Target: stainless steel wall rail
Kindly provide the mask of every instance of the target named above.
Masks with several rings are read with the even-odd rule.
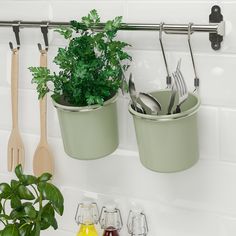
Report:
[[[11,27],[15,25],[19,25],[21,29],[22,28],[35,28],[47,25],[49,29],[58,28],[56,27],[64,26],[68,26],[71,24],[68,22],[53,22],[47,21],[49,22],[43,21],[44,22],[34,21],[0,21],[0,27]],[[216,33],[220,35],[224,36],[225,32],[225,28],[224,21],[223,21],[219,23],[205,24],[193,24],[192,27],[192,32]],[[133,31],[159,31],[160,29],[160,24],[151,24],[129,23],[123,23],[121,27],[120,26],[120,30]],[[166,33],[182,34],[183,33],[187,34],[188,32],[189,23],[187,24],[164,24],[163,27],[163,31]],[[104,23],[101,23],[97,26],[92,28],[95,29],[100,30],[104,27]]]
[[[221,43],[225,34],[225,23],[223,20],[223,16],[221,13],[221,9],[218,5],[214,5],[211,9],[211,13],[209,16],[209,24],[197,24],[191,23],[191,33],[198,32],[209,33],[209,40],[211,41],[211,45],[214,50],[219,50],[221,47]],[[160,31],[160,25],[164,33],[171,34],[188,34],[189,28],[189,24],[170,24],[160,23],[156,24],[138,23],[123,23],[120,28],[120,30],[135,31]],[[17,20],[15,21],[0,21],[0,27],[12,27],[17,39],[17,43],[20,44],[19,39],[19,32],[20,28],[40,28],[44,34],[44,39],[48,29],[52,29],[57,28],[61,26],[69,26],[71,22],[66,22],[36,21],[23,21]],[[98,30],[102,30],[105,24],[103,22],[98,24],[91,29]],[[47,44],[47,42],[44,43]]]

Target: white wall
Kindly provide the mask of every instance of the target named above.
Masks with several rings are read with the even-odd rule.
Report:
[[[133,202],[142,206],[147,214],[151,236],[234,236],[236,232],[236,98],[235,90],[236,84],[235,74],[236,56],[236,32],[234,28],[236,5],[236,1],[200,1],[195,0],[183,1],[176,0],[168,1],[123,0],[117,1],[109,0],[65,1],[38,1],[34,0],[22,1],[0,1],[0,20],[43,20],[66,21],[73,19],[78,19],[94,8],[98,9],[102,19],[106,20],[118,15],[124,15],[124,22],[157,23],[163,21],[169,23],[208,23],[208,16],[212,5],[217,4],[221,6],[224,17],[228,22],[228,33],[221,50],[217,53],[211,49],[207,34],[193,34],[192,43],[201,84],[201,92],[202,104],[199,116],[200,148],[201,157],[199,162],[190,169],[179,173],[167,174],[154,173],[144,168],[140,163],[138,156],[132,119],[127,110],[128,98],[120,97],[118,106],[120,134],[120,147],[118,151],[109,157],[95,161],[82,162],[71,159],[64,152],[56,113],[49,99],[48,114],[48,126],[49,142],[55,156],[55,183],[61,187],[66,201],[65,215],[59,220],[61,232],[55,233],[51,232],[47,235],[75,235],[77,227],[73,219],[77,204],[84,195],[96,198],[100,206],[108,199],[116,199],[122,211],[124,223],[127,219],[127,214]],[[39,55],[36,44],[43,39],[39,29],[30,30],[25,29],[21,31],[20,72],[19,94],[20,126],[26,150],[26,172],[32,172],[32,156],[39,140],[39,113],[37,97],[34,87],[31,83],[31,76],[27,68],[38,65]],[[139,90],[148,91],[162,87],[165,83],[165,71],[159,45],[157,32],[120,32],[119,37],[131,43],[133,47],[130,51],[134,60],[132,70]],[[11,54],[8,44],[9,40],[14,40],[14,35],[10,29],[0,29],[0,163],[0,181],[7,181],[12,175],[7,172],[6,163],[7,157],[6,152],[8,139],[11,128],[10,75],[10,66]],[[179,57],[183,58],[182,66],[187,82],[191,89],[194,77],[187,45],[186,36],[177,36],[165,35],[164,44],[168,51],[168,60],[173,70]],[[52,61],[58,47],[64,44],[57,34],[50,32],[49,68],[53,68]],[[127,235],[125,225],[122,235]]]

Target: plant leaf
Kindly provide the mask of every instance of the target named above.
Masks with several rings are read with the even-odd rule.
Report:
[[[72,36],[73,30],[71,28],[67,27],[61,27],[53,31],[57,32],[63,36],[64,36],[65,39],[70,39]]]
[[[18,188],[18,187],[20,183],[19,181],[13,179],[12,181],[11,179],[11,186],[13,190],[17,188]]]
[[[42,194],[44,198],[45,199],[50,201],[53,207],[59,215],[62,215],[64,210],[64,199],[61,193],[57,187],[52,184],[45,182],[41,182],[38,184],[38,188],[39,190]]]
[[[11,207],[12,209],[17,208],[21,206],[21,201],[18,195],[13,195],[11,198]]]
[[[28,225],[24,225],[24,226],[19,228],[19,230],[20,236],[29,236],[31,232],[33,225],[31,224],[26,224]]]
[[[9,184],[5,183],[1,183],[0,186],[0,197],[4,199],[8,198],[12,192],[12,190]]]
[[[32,175],[23,175],[23,184],[26,186],[34,184],[38,183],[37,182],[37,177],[36,177]]]
[[[36,236],[36,224],[35,224],[31,227],[33,227],[30,232],[27,236]]]
[[[52,175],[49,173],[43,173],[39,178],[38,176],[38,180],[41,182],[48,181],[52,178]]]
[[[58,228],[58,224],[56,218],[54,217],[52,222],[51,225],[54,229],[55,230],[59,229]]]
[[[25,186],[24,185],[20,185],[18,188],[18,194],[21,199],[30,200],[34,200],[35,198],[31,191]]]
[[[24,209],[22,206],[21,207],[16,210],[17,209],[12,210],[10,214],[10,218],[12,218],[14,220],[21,219],[25,216]]]
[[[22,181],[23,179],[23,171],[21,163],[20,165],[17,165],[15,169],[15,173],[19,180]]]
[[[20,236],[19,231],[16,225],[14,224],[10,224],[8,225],[4,228],[2,232],[2,236]]]
[[[35,227],[35,234],[31,236],[40,236],[40,223],[38,222],[36,222]]]
[[[24,208],[25,216],[30,218],[31,219],[35,219],[37,216],[37,212],[34,207],[30,204],[26,205]]]
[[[50,203],[49,203],[45,205],[42,210],[40,226],[41,226],[41,230],[44,230],[50,227],[51,226],[55,226],[54,217],[55,216],[54,209]]]
[[[12,218],[7,215],[5,214],[0,214],[0,219],[4,221],[6,220],[10,220]]]

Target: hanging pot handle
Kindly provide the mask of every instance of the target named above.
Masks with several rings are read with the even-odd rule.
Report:
[[[197,73],[194,59],[191,45],[191,40],[192,28],[193,23],[189,23],[188,30],[188,44],[190,52],[191,58],[192,63],[195,76],[194,81],[194,86],[195,88],[193,92],[198,92],[199,88],[200,81],[197,75]]]
[[[170,75],[168,66],[165,53],[163,45],[162,38],[163,27],[164,23],[162,21],[160,24],[159,35],[159,39],[162,53],[164,61],[167,74],[166,80],[167,88],[169,88],[169,90],[172,86],[172,80],[171,75]]]

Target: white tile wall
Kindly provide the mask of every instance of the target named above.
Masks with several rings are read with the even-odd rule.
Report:
[[[227,108],[223,108],[221,109],[220,110],[220,116],[221,120],[220,127],[220,145],[221,159],[226,161],[235,162],[236,160],[235,155],[236,157],[236,151],[235,142],[236,138],[235,133],[236,128],[235,123],[236,114],[236,110]]]
[[[201,82],[200,92],[202,104],[199,114],[200,161],[190,169],[179,173],[167,174],[154,173],[146,169],[140,164],[132,118],[126,109],[130,98],[120,96],[118,103],[120,146],[118,150],[109,157],[91,162],[77,161],[68,157],[64,152],[56,112],[49,98],[48,103],[48,130],[49,142],[55,157],[55,171],[54,182],[60,186],[65,196],[65,215],[59,219],[59,232],[49,231],[41,235],[75,235],[77,228],[73,219],[77,203],[85,196],[95,197],[100,207],[108,200],[114,199],[122,211],[123,218],[125,224],[129,210],[133,204],[141,206],[147,214],[151,236],[234,236],[236,232],[236,100],[235,86],[236,44],[235,18],[236,1],[209,1],[191,0],[187,1],[173,0],[164,1],[156,0],[151,1],[141,0],[106,0],[68,1],[10,0],[0,2],[0,20],[45,20],[66,21],[79,18],[87,13],[90,9],[97,8],[103,21],[118,15],[123,15],[126,22],[133,22],[156,23],[162,21],[169,23],[183,23],[188,22],[207,23],[210,7],[214,4],[220,4],[227,24],[227,36],[224,41],[221,51],[215,52],[211,50],[207,34],[193,34],[192,43],[197,69]],[[35,87],[31,83],[31,77],[27,67],[38,65],[39,57],[37,42],[43,42],[40,30],[34,29],[23,29],[21,35],[19,98],[20,126],[26,152],[26,172],[32,172],[32,156],[39,140],[39,111]],[[150,91],[165,87],[166,74],[160,50],[157,32],[120,32],[118,38],[127,40],[134,46],[128,50],[133,56],[132,70],[138,90]],[[0,160],[0,181],[8,181],[13,175],[7,172],[6,163],[6,149],[11,127],[10,86],[10,72],[11,54],[7,42],[14,40],[12,29],[0,29]],[[187,45],[186,36],[164,35],[164,45],[167,50],[167,57],[169,66],[173,71],[179,58],[182,58],[182,68],[190,90],[193,90],[193,80],[194,76]],[[50,31],[49,67],[54,70],[58,69],[52,62],[59,45],[64,45],[65,41],[61,39],[57,33]],[[127,235],[125,225],[121,235]]]
[[[201,124],[199,128],[199,132],[200,140],[199,139],[200,147],[200,152],[201,158],[209,158],[213,160],[218,160],[219,158],[219,149],[220,151],[219,144],[219,125],[218,108],[214,107],[202,106],[199,112],[199,123]],[[208,145],[210,141],[211,145]]]

